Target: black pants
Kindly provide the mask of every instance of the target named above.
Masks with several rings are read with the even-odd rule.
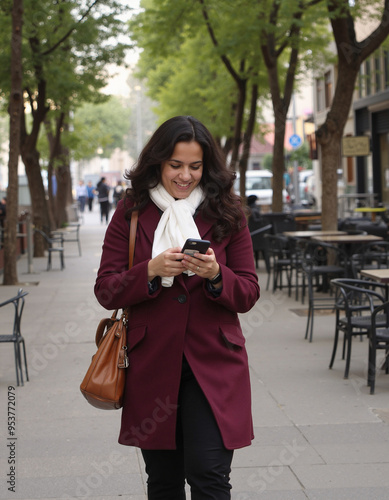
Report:
[[[105,219],[108,224],[109,212],[109,201],[102,201],[104,202],[100,202],[100,208],[101,222],[103,222],[104,217]]]
[[[191,487],[191,500],[227,500],[231,498],[230,492],[231,488],[229,480],[233,451],[225,449],[221,437],[220,432],[210,407],[187,362],[184,359],[179,398],[179,405],[177,425],[177,450],[142,450],[148,476],[148,500],[185,500],[185,478]]]

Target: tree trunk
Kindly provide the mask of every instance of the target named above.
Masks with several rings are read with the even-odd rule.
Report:
[[[340,138],[338,133],[336,134],[332,134],[327,143],[321,147],[323,163],[322,164],[322,210],[321,221],[323,230],[337,230],[338,207],[337,200],[337,170],[340,165]]]
[[[240,143],[242,142],[242,129],[246,97],[247,80],[240,79],[236,81],[238,89],[238,101],[236,109],[235,119],[234,126],[234,132],[232,152],[231,159],[231,168],[235,171],[238,165]],[[243,197],[245,193],[245,184],[243,184]],[[240,181],[240,185],[242,188],[242,177]],[[242,189],[241,194],[242,196]]]
[[[272,165],[273,179],[273,189],[272,212],[282,212],[283,208],[282,189],[283,191],[283,177],[285,168],[284,147],[286,124],[286,120],[291,98],[286,99],[281,96],[280,88],[278,83],[279,79],[277,66],[277,62],[274,64],[267,58],[268,76],[274,114],[274,134],[273,157]],[[291,92],[289,88],[287,90],[285,84],[284,95],[291,96]],[[293,79],[291,84],[293,89]]]
[[[283,182],[283,177],[285,168],[284,147],[286,120],[286,114],[284,117],[281,113],[276,113],[275,117],[274,142],[272,167],[273,175],[273,188],[272,211],[275,212],[283,212],[283,200],[282,196]]]
[[[45,190],[41,174],[39,159],[39,153],[33,144],[32,146],[28,140],[23,142],[21,152],[28,180],[32,210],[32,220],[35,227],[46,232],[50,229],[50,223]],[[45,243],[42,237],[38,234],[34,234],[34,257],[44,257]]]
[[[248,121],[246,129],[243,136],[243,150],[239,161],[240,181],[240,188],[241,186],[241,179],[244,178],[244,186],[245,184],[246,174],[249,156],[250,156],[250,151],[251,141],[254,130],[256,118],[257,103],[258,97],[258,85],[253,83],[252,88],[251,97],[250,112]],[[244,197],[242,197],[246,204],[245,190],[244,193]]]
[[[56,161],[61,160],[61,132],[64,125],[64,120],[65,114],[62,112],[55,120],[55,133],[53,133],[50,120],[46,117],[44,121],[46,132],[46,136],[49,144],[50,152],[48,166],[48,197],[50,213],[50,218],[56,228],[61,227],[64,221],[62,212],[60,215],[57,211],[58,208],[61,209],[61,204],[58,205],[57,198],[59,185],[58,184],[59,177],[55,173],[55,166]],[[56,175],[57,191],[54,195],[53,188],[53,175]]]
[[[333,102],[325,121],[316,132],[317,142],[321,145],[322,161],[322,230],[332,230],[337,228],[337,206],[338,202],[337,189],[337,169],[340,165],[340,148],[341,140],[350,109],[356,81],[360,66],[384,41],[389,33],[389,26],[387,13],[389,6],[389,0],[385,0],[380,23],[364,40],[357,40],[354,25],[354,20],[351,13],[349,3],[342,0],[333,0],[327,4],[338,55],[338,75]]]
[[[71,195],[71,177],[69,161],[69,152],[67,148],[61,146],[61,156],[60,154],[61,161],[57,167],[57,185],[56,208],[57,219],[58,227],[62,227],[68,221],[67,219],[66,206],[72,203],[72,196],[69,200],[69,192]]]
[[[9,109],[10,117],[10,130],[9,151],[8,174],[7,203],[7,211],[5,223],[4,254],[4,266],[3,285],[16,285],[18,281],[17,268],[17,233],[18,211],[18,163],[20,152],[20,140],[22,108],[23,104],[22,83],[22,57],[21,53],[22,41],[23,7],[23,0],[14,0],[12,12],[11,68],[11,88]]]
[[[344,64],[339,66],[338,79],[332,105],[324,123],[319,128],[316,133],[317,141],[321,147],[322,169],[322,226],[323,230],[333,230],[337,229],[338,212],[337,169],[341,168],[341,149],[340,151],[341,140],[350,109],[358,71],[351,67]]]

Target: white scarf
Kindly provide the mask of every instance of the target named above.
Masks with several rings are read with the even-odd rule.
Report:
[[[187,198],[177,200],[168,193],[161,183],[149,190],[150,199],[164,212],[155,231],[152,252],[152,259],[170,247],[182,247],[187,238],[193,238],[200,239],[200,234],[193,218],[194,213],[205,197],[202,189],[199,185],[193,190]],[[167,287],[171,287],[173,283],[174,277],[162,277],[162,286]],[[190,271],[185,271],[189,275],[195,274]]]

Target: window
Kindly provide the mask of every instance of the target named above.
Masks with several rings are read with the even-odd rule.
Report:
[[[384,69],[385,87],[386,89],[389,88],[389,51],[385,50],[384,53]]]
[[[375,55],[375,92],[378,92],[382,90],[381,83],[381,61],[380,54],[378,51]]]
[[[358,83],[358,94],[359,98],[362,98],[363,96],[363,86],[364,88],[363,81],[363,72],[362,65],[361,65],[359,70]]]
[[[365,62],[365,75],[366,91],[366,95],[371,95],[371,60],[369,59],[368,58]]]
[[[323,98],[323,84],[322,79],[318,78],[317,80],[316,78],[316,93],[317,107],[317,111],[322,111],[324,107]]]
[[[332,86],[331,73],[330,71],[325,73],[325,107],[328,108],[331,106],[332,98]]]

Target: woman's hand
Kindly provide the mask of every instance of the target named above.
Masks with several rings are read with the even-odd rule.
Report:
[[[210,279],[214,278],[220,271],[220,267],[216,260],[215,253],[210,247],[205,254],[196,253],[193,257],[185,254],[182,263],[185,268],[193,272],[199,276],[203,278]]]
[[[162,277],[169,277],[176,276],[182,273],[185,269],[181,261],[183,255],[180,248],[178,247],[168,249],[149,261],[148,266],[148,280],[151,281],[157,276]]]

